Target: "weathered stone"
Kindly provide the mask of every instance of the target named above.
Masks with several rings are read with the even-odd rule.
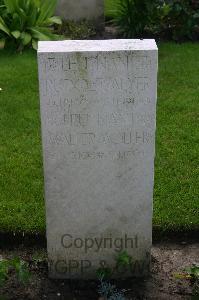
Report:
[[[116,270],[116,256],[120,256],[122,251],[126,251],[132,258],[131,270],[121,275],[144,275],[149,268],[152,233],[152,209],[154,170],[157,71],[157,47],[154,40],[108,40],[104,41],[74,41],[40,42],[38,53],[41,107],[42,134],[44,163],[48,252],[50,264],[50,276],[60,278],[96,278],[96,270],[103,266],[108,266],[113,271],[113,276],[121,276],[120,270]]]
[[[72,20],[77,21],[86,20],[90,21],[95,25],[97,29],[103,29],[104,25],[104,1],[102,0],[59,0],[58,3],[56,13],[57,14],[67,20]]]

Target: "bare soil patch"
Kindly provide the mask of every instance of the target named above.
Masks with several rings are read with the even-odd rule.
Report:
[[[199,243],[190,243],[182,242],[177,244],[166,242],[154,244],[152,251],[152,267],[151,274],[148,278],[140,279],[130,278],[126,280],[121,279],[113,282],[119,289],[126,289],[126,298],[130,300],[145,299],[163,299],[167,300],[178,299],[192,299],[192,286],[188,280],[175,278],[174,274],[179,273],[186,267],[199,262]],[[17,280],[15,274],[11,274],[4,285],[0,290],[0,300],[24,299],[28,300],[45,299],[52,300],[57,299],[66,300],[98,300],[100,298],[97,292],[99,283],[98,281],[81,281],[59,280],[53,280],[48,278],[46,254],[45,248],[25,248],[22,246],[14,249],[6,249],[0,250],[0,259],[10,259],[17,256],[24,260],[28,263],[31,274],[31,281],[26,285],[20,284]]]

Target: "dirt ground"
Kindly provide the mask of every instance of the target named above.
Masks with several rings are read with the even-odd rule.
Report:
[[[153,246],[152,253],[152,268],[150,277],[143,279],[136,279],[130,278],[126,280],[119,280],[114,282],[118,289],[126,290],[125,295],[127,299],[137,300],[138,299],[163,299],[168,300],[179,299],[192,299],[192,286],[189,280],[183,279],[176,279],[174,273],[180,273],[185,267],[190,266],[195,263],[199,264],[199,243],[190,243],[182,242],[178,244],[164,242],[162,243],[157,243]],[[0,250],[0,259],[12,258],[17,256],[28,262],[31,278],[30,282],[26,285],[20,284],[16,278],[15,274],[10,274],[4,285],[0,289],[0,300],[23,299],[30,300],[45,299],[52,300],[56,299],[67,300],[96,300],[101,299],[97,293],[99,282],[95,281],[80,281],[58,280],[53,280],[48,278],[46,256],[46,250],[43,248],[25,248],[21,246],[15,249],[6,249]]]

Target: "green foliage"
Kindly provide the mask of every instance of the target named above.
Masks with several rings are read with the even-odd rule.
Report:
[[[175,278],[179,279],[183,279],[190,280],[193,286],[192,295],[192,300],[198,300],[199,298],[199,265],[198,265],[195,264],[190,267],[185,268],[183,273],[178,273],[174,274]]]
[[[11,263],[16,272],[17,277],[20,283],[25,284],[27,284],[29,282],[30,276],[31,276],[29,271],[28,268],[28,264],[24,261],[17,257],[18,258],[14,258]]]
[[[114,7],[117,7],[113,11],[114,18],[113,20],[116,26],[119,28],[120,34],[127,38],[141,38],[143,34],[149,26],[153,23],[156,18],[156,11],[157,1],[151,0],[119,0]]]
[[[118,28],[121,35],[128,38],[141,38],[151,36],[165,37],[177,41],[181,41],[186,39],[195,40],[199,38],[199,2],[187,0],[154,0],[156,1],[148,0],[117,0],[114,5],[115,9],[112,9],[111,13],[115,24]]]
[[[132,261],[132,257],[126,252],[128,251],[120,251],[115,258],[116,264],[114,268],[112,268],[112,269],[106,266],[103,266],[97,270],[97,276],[100,280],[105,279],[107,279],[111,277],[114,272],[116,272],[117,273],[119,268],[126,268],[124,269],[128,270],[128,267],[131,266]]]
[[[165,1],[163,7],[167,7],[167,11],[162,11],[163,13],[161,16],[160,22],[161,26],[160,30],[167,31],[171,39],[178,41],[188,39],[192,40],[198,38],[199,28],[199,5],[193,5],[193,1],[185,0],[178,1],[178,0],[172,1]]]
[[[4,260],[1,260],[0,263],[0,287],[2,286],[8,277],[8,273],[9,267],[8,261]]]
[[[30,274],[28,268],[28,264],[24,261],[17,257],[11,260],[1,260],[0,263],[0,286],[2,286],[9,277],[9,273],[12,269],[15,271],[18,281],[23,284],[27,284],[28,283],[30,278]]]
[[[0,16],[2,14],[4,7],[4,0],[0,0]]]
[[[199,279],[199,265],[194,265],[185,269],[185,272],[191,276],[194,280]]]
[[[116,286],[107,281],[106,280],[111,277],[111,276],[115,270],[115,268],[111,269],[107,267],[104,267],[97,270],[97,276],[100,280],[100,284],[98,288],[98,293],[106,300],[125,300],[124,291],[120,291],[116,289]],[[121,251],[116,257],[116,272],[118,269],[118,267],[125,267],[130,265],[132,260],[132,257],[125,251]]]
[[[26,46],[32,45],[33,48],[36,49],[38,40],[54,40],[60,37],[54,34],[53,33],[51,27],[54,24],[61,24],[61,19],[58,17],[52,16],[56,6],[57,0],[4,0],[4,6],[1,11],[0,20],[0,40],[4,43],[10,43],[16,47],[20,51]]]
[[[126,252],[128,251],[123,251],[119,253],[116,258],[117,267],[126,267],[130,266],[132,262],[132,257]]]
[[[97,273],[97,277],[101,279],[105,279],[110,278],[112,274],[112,270],[110,268],[106,267],[102,267],[98,269],[96,273]]]

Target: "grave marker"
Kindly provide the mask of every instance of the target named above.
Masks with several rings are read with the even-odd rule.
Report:
[[[90,21],[94,24],[96,28],[100,30],[104,28],[104,1],[102,0],[58,0],[58,6],[57,4],[56,14],[67,20],[81,21],[84,20]]]
[[[38,55],[44,166],[48,251],[50,276],[57,278],[96,278],[96,271],[101,268],[107,266],[113,271],[113,277],[121,276],[121,270],[117,270],[115,257],[125,251],[133,258],[130,270],[122,273],[123,276],[134,275],[141,276],[147,273],[150,263],[150,251],[152,240],[152,208],[154,173],[157,74],[157,47],[154,40],[106,40],[102,41],[73,41],[39,42]]]

